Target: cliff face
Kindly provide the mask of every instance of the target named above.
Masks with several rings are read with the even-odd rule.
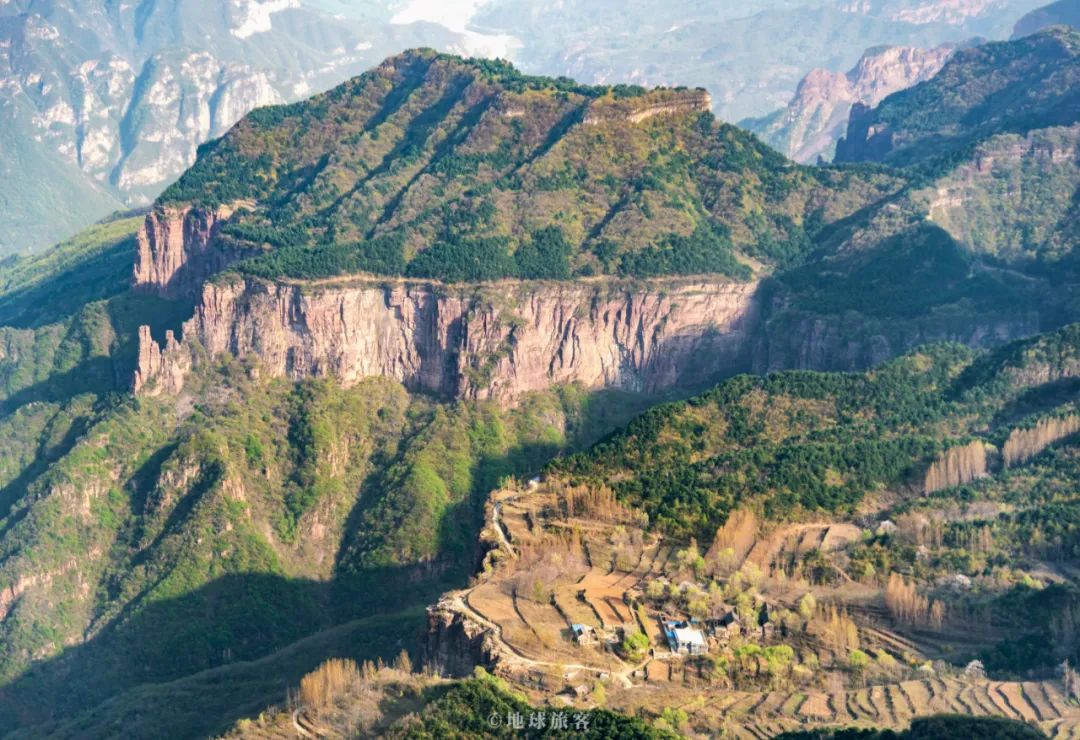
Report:
[[[493,670],[498,663],[502,653],[494,637],[494,630],[471,617],[457,594],[447,594],[438,604],[428,607],[423,659],[425,666],[444,676],[469,676],[477,665]]]
[[[924,492],[929,493],[955,486],[962,485],[987,475],[987,453],[985,445],[977,440],[966,445],[953,447],[948,450],[930,466],[925,477]]]
[[[241,255],[231,253],[211,243],[223,223],[233,212],[232,207],[222,206],[212,209],[195,206],[176,207],[158,206],[147,215],[143,226],[137,235],[137,249],[132,278],[136,290],[155,293],[170,298],[191,293],[210,275],[222,269]]]
[[[963,156],[974,145],[1004,131],[1024,136],[1028,132],[1055,126],[1068,126],[1080,120],[1080,109],[1071,95],[1080,77],[1080,37],[1075,30],[1057,27],[1013,41],[990,43],[957,51],[934,76],[925,82],[887,97],[875,108],[857,104],[852,110],[846,136],[837,143],[836,162],[877,161],[904,166],[935,159],[953,153]]]
[[[192,363],[192,341],[212,355],[258,356],[261,371],[289,379],[332,375],[348,385],[368,376],[392,377],[412,389],[468,399],[507,399],[554,384],[577,382],[590,389],[609,388],[654,391],[682,384],[699,385],[718,375],[748,369],[748,329],[753,325],[755,284],[697,280],[672,280],[638,284],[606,281],[590,283],[498,283],[481,286],[445,287],[430,283],[349,282],[309,285],[268,282],[251,278],[205,285],[193,318],[184,325],[182,344],[171,338],[163,351],[145,328],[141,333],[136,389],[148,393],[179,392]]]
[[[770,316],[763,327],[753,335],[753,372],[763,373],[794,369],[829,371],[858,371],[877,365],[923,344],[942,342],[957,342],[976,348],[988,349],[1009,341],[1029,336],[1039,331],[1042,319],[1038,310],[980,315],[974,312],[905,321],[874,319],[852,312],[841,315],[817,314],[800,311],[787,312],[782,304],[762,311]]]
[[[853,105],[874,106],[889,95],[933,76],[953,52],[953,47],[942,46],[932,49],[923,49],[908,47],[887,47],[868,51],[850,71],[844,74],[821,69],[812,70],[800,83],[792,99],[785,108],[768,117],[750,122],[750,128],[779,150],[797,161],[807,163],[815,161],[820,156],[831,160],[836,143],[844,134],[849,114]]]
[[[348,386],[369,375],[392,378],[410,388],[450,397],[506,400],[560,383],[579,383],[590,389],[614,388],[650,392],[676,387],[703,387],[719,377],[740,371],[767,372],[790,369],[855,371],[871,367],[926,342],[954,341],[985,348],[1039,331],[1039,312],[1009,317],[964,315],[892,325],[857,315],[788,315],[782,305],[764,305],[756,283],[737,283],[718,278],[689,278],[642,281],[512,282],[449,286],[429,282],[362,279],[317,283],[271,282],[249,277],[205,284],[193,317],[182,328],[182,342],[166,331],[164,347],[152,338],[149,327],[141,328],[135,391],[153,394],[181,392],[193,365],[195,344],[207,353],[257,357],[261,372],[294,379],[333,376]]]
[[[889,95],[932,77],[938,72],[955,50],[955,46],[944,45],[929,49],[923,49],[911,47],[888,47],[868,51],[847,75],[856,98],[871,105],[876,105]]]
[[[858,102],[851,107],[845,134],[836,143],[835,161],[842,162],[882,161],[893,148],[893,130],[885,123],[878,122],[874,107]]]

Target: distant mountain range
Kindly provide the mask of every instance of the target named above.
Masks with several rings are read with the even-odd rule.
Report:
[[[588,83],[631,82],[646,85],[685,85],[706,87],[712,94],[717,115],[731,121],[763,115],[786,104],[802,76],[815,67],[841,73],[853,67],[868,48],[897,45],[926,48],[976,37],[1007,38],[1020,15],[1042,4],[1036,0],[827,0],[823,2],[763,0],[735,3],[707,3],[688,0],[565,0],[555,3],[544,0],[497,0],[479,5],[470,25],[476,30],[511,34],[523,43],[514,60],[524,71],[551,75],[564,74]]]
[[[1080,0],[1060,0],[1044,7],[1032,11],[1019,20],[1013,29],[1013,39],[1018,38],[1038,31],[1044,28],[1054,25],[1066,25],[1074,27],[1080,27]]]
[[[872,107],[890,94],[907,88],[936,74],[955,49],[950,44],[931,49],[921,49],[909,47],[885,47],[868,50],[856,66],[845,74],[822,69],[812,70],[799,84],[794,96],[787,106],[763,118],[745,120],[740,124],[762,137],[767,143],[793,159],[805,163],[832,159],[836,142],[844,133],[852,106],[857,103]]]
[[[822,159],[828,161],[833,158],[836,143],[845,133],[849,114],[854,104],[872,108],[890,94],[903,90],[935,75],[957,47],[974,45],[978,38],[959,44],[945,44],[932,49],[890,46],[869,49],[855,66],[845,74],[824,69],[814,69],[803,78],[787,106],[764,117],[747,119],[739,123],[762,137],[767,143],[800,162],[809,163]],[[1063,0],[1048,6],[1032,11],[1019,20],[1012,31],[1014,40],[1053,25],[1080,27],[1080,0]]]
[[[1080,42],[1076,33],[1060,27],[1011,42],[991,43],[958,52],[932,80],[886,98],[877,108],[854,107],[845,137],[837,145],[837,162],[873,161],[904,165],[940,159],[948,155],[969,156],[974,145],[998,134],[1026,135],[1035,130],[1073,124],[1080,116]]]
[[[404,46],[454,46],[458,37],[437,25],[394,25],[337,18],[302,7],[296,0],[229,0],[215,4],[188,0],[125,5],[94,0],[62,0],[48,3],[18,0],[0,6],[0,253],[42,248],[112,211],[147,203],[192,162],[197,144],[220,135],[251,108],[307,96],[365,68]]]

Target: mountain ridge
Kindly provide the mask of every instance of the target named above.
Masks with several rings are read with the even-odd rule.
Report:
[[[1075,80],[1080,56],[1080,32],[1064,27],[1055,27],[1009,42],[997,42],[958,51],[933,79],[892,95],[876,107],[854,106],[846,135],[837,145],[837,161],[881,161],[904,165],[965,152],[973,143],[998,133],[1025,133],[1033,129],[1075,123],[1080,117],[1080,94]],[[968,124],[965,130],[957,130],[964,122]]]
[[[841,173],[795,167],[745,133],[712,118],[704,90],[583,86],[568,80],[524,76],[508,64],[414,51],[392,58],[378,68],[302,105],[261,110],[247,117],[225,137],[203,148],[198,163],[161,196],[142,240],[138,284],[169,293],[171,281],[188,290],[225,263],[265,253],[238,266],[266,277],[322,278],[337,272],[367,272],[460,280],[601,274],[646,275],[718,272],[746,279],[750,260],[775,262],[790,259],[808,241],[807,230],[851,212],[900,181],[884,173]],[[190,265],[193,281],[182,277],[185,250],[207,256],[208,266]],[[190,250],[180,240],[192,233]],[[296,141],[283,142],[284,131]]]
[[[590,387],[672,387],[678,376],[650,366],[676,340],[676,357],[703,376],[787,368],[853,370],[871,366],[925,341],[950,339],[984,347],[1058,325],[1075,309],[1035,287],[1047,283],[1039,261],[1062,258],[1073,249],[1055,224],[1070,205],[1059,197],[1031,207],[975,209],[986,198],[1005,204],[1009,193],[983,193],[1006,172],[1025,181],[1047,175],[1044,152],[1060,164],[1061,193],[1080,176],[1069,164],[1069,133],[1048,130],[1027,151],[993,138],[973,165],[944,170],[929,182],[893,169],[801,168],[711,117],[704,91],[590,86],[522,75],[507,65],[415,50],[308,103],[256,112],[227,137],[204,148],[200,162],[160,199],[139,235],[134,284],[139,293],[196,300],[196,319],[181,336],[144,331],[137,387],[178,392],[198,352],[259,353],[274,374],[293,378],[372,371],[451,396],[515,398],[521,391],[572,378]],[[665,282],[664,271],[692,273],[710,291],[732,295],[717,315],[677,315],[659,297],[681,281]],[[1049,239],[1020,253],[1012,246],[1036,214]],[[633,277],[652,308],[608,302]],[[609,273],[590,300],[557,282]],[[409,110],[420,102],[441,101],[439,125]],[[735,330],[709,363],[702,338]],[[482,284],[500,279],[512,299],[499,301]],[[605,357],[603,371],[577,361],[596,350]],[[613,194],[606,183],[629,177],[635,186]],[[538,205],[558,204],[557,218],[535,213]],[[656,149],[655,141],[675,142],[675,156]],[[696,156],[709,166],[703,175],[686,162]],[[621,337],[632,316],[639,338]],[[699,261],[710,249],[724,261]],[[349,141],[327,154],[326,142]],[[633,229],[605,235],[624,222]],[[773,210],[771,225],[757,214]],[[366,346],[363,358],[348,348]],[[1044,192],[1026,185],[1015,192]]]
[[[1080,8],[1074,0],[1058,0],[1058,1],[1032,11],[1020,19],[1014,27],[1012,37],[1014,39],[1033,33],[1053,25],[1066,25],[1076,28],[1080,28]]]
[[[740,124],[759,135],[768,143],[794,160],[808,164],[821,160],[828,161],[833,158],[836,142],[844,135],[852,106],[857,103],[873,107],[888,95],[931,77],[938,71],[955,49],[955,45],[943,45],[932,49],[922,49],[911,47],[887,47],[867,50],[857,64],[845,74],[834,73],[824,69],[811,70],[800,82],[791,100],[786,107],[766,117],[744,121]]]

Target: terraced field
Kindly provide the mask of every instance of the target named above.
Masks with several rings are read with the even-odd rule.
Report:
[[[774,574],[779,572],[790,573],[801,556],[815,550],[827,553],[838,549],[858,539],[860,535],[860,529],[852,524],[833,523],[831,524],[797,524],[782,526],[756,542],[747,556],[747,561],[757,566],[768,574]]]
[[[676,545],[611,523],[547,515],[555,507],[542,491],[504,496],[488,515],[509,561],[499,577],[485,581],[463,593],[465,604],[488,623],[496,626],[517,667],[534,672],[562,668],[570,675],[610,676],[608,704],[628,713],[662,700],[664,706],[682,707],[699,727],[729,727],[732,737],[765,739],[787,730],[818,726],[904,727],[915,717],[941,713],[1006,717],[1038,725],[1052,738],[1080,738],[1080,708],[1065,701],[1063,688],[1059,682],[968,681],[923,675],[909,668],[904,675],[916,677],[854,689],[806,687],[771,691],[735,691],[718,686],[708,663],[671,655],[656,623],[657,614],[642,616],[628,605],[650,581],[678,572]],[[921,634],[896,626],[883,603],[879,589],[842,579],[818,590],[843,616],[856,622],[859,646],[866,651],[891,653],[899,666],[919,665],[938,655],[932,644],[924,644]],[[796,571],[806,553],[840,550],[860,535],[857,526],[843,524],[795,524],[776,529],[754,543],[746,555],[767,577]],[[620,629],[644,628],[653,649],[640,665],[631,665],[601,646],[576,645],[571,637],[570,624],[589,624],[608,640],[618,639]],[[848,649],[813,630],[788,633],[784,638],[804,663],[825,666],[844,665]],[[797,605],[800,589],[784,590],[785,578],[776,578],[775,605],[792,609]],[[560,552],[557,569],[539,555]],[[537,578],[535,569],[545,567],[550,577]]]
[[[784,731],[812,725],[873,726],[905,727],[914,717],[940,713],[955,713],[973,716],[1002,716],[1036,724],[1051,738],[1080,739],[1080,707],[1066,702],[1060,682],[1005,682],[989,681],[965,682],[951,679],[927,678],[834,693],[782,692],[755,693],[739,692],[718,693],[695,712],[727,718],[733,726],[738,726],[737,737],[763,740]]]
[[[476,611],[504,628],[504,636],[514,648],[528,654],[534,642],[551,646],[551,635],[561,629],[563,643],[570,643],[568,627],[575,622],[603,630],[644,628],[654,646],[665,646],[658,626],[646,616],[644,625],[627,603],[626,594],[629,590],[642,587],[647,580],[663,574],[665,566],[674,555],[675,548],[658,538],[634,547],[628,560],[624,551],[621,562],[605,537],[612,528],[585,519],[565,518],[560,519],[542,518],[535,513],[547,503],[541,495],[527,494],[501,496],[491,510],[492,528],[513,551],[522,551],[552,535],[566,536],[575,531],[581,536],[570,543],[567,560],[581,568],[568,566],[551,586],[551,605],[540,605],[518,594],[511,607],[507,605],[508,593],[496,591],[490,583],[479,586],[468,593],[467,602]],[[529,643],[517,646],[515,639]],[[605,536],[591,536],[602,531]],[[619,561],[625,567],[615,567]]]

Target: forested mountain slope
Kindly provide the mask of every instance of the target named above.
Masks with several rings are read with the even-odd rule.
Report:
[[[851,515],[874,491],[908,488],[915,493],[964,484],[994,468],[1007,466],[1008,453],[998,449],[1015,429],[1034,428],[1041,419],[1063,419],[1076,415],[1075,390],[1080,372],[1080,327],[1075,325],[1011,345],[981,358],[960,346],[936,345],[892,361],[866,374],[780,373],[764,377],[740,376],[688,401],[656,407],[590,450],[554,464],[553,471],[575,481],[610,482],[619,496],[650,514],[651,525],[684,536],[708,536],[739,506],[756,506],[770,519],[801,518],[822,511]],[[978,459],[969,470],[939,477],[933,462],[965,454]],[[1071,435],[1069,424],[1062,424],[1062,438]]]
[[[771,265],[796,259],[817,229],[893,191],[900,181],[891,175],[811,170],[794,166],[743,132],[714,120],[705,90],[581,86],[566,79],[530,78],[504,63],[458,59],[420,50],[393,58],[375,70],[308,102],[254,112],[223,139],[205,147],[197,163],[157,202],[163,223],[194,205],[209,211],[210,249],[229,257],[274,250],[240,269],[267,277],[314,278],[359,271],[460,281],[509,277],[565,279],[572,275],[611,274],[637,275],[719,273],[746,279],[755,260]],[[167,283],[172,276],[155,274],[148,264],[146,279]]]
[[[709,734],[721,728],[754,737],[829,725],[931,726],[921,719],[943,711],[1020,720],[1055,738],[1067,738],[1080,724],[1071,667],[1080,656],[1076,626],[1077,455],[1080,330],[1075,325],[979,355],[956,345],[930,345],[863,374],[788,372],[735,378],[694,399],[653,408],[590,450],[552,463],[538,481],[508,484],[491,495],[483,538],[491,550],[477,579],[429,608],[428,656],[455,676],[477,662],[534,698],[556,702],[573,691],[575,705],[600,703],[686,734]]]
[[[787,297],[784,309],[770,319],[781,338],[804,335],[811,327],[845,325],[863,335],[884,337],[892,347],[901,337],[924,332],[929,321],[948,325],[974,310],[988,320],[976,331],[962,330],[952,337],[968,343],[978,334],[1010,334],[1007,327],[1018,322],[1047,329],[1077,317],[1077,197],[1080,183],[1076,70],[1077,32],[1059,27],[1011,42],[993,43],[958,51],[935,78],[887,98],[876,109],[852,112],[847,145],[852,157],[905,164],[910,180],[905,190],[818,234],[817,249],[803,265],[777,276],[778,293]],[[869,319],[861,330],[842,320],[854,311]],[[843,342],[837,337],[830,346],[836,351]]]
[[[1073,29],[1058,27],[1008,42],[991,43],[959,51],[932,80],[892,95],[871,111],[864,107],[854,109],[845,138],[838,144],[836,161],[883,161],[902,166],[947,157],[968,157],[973,146],[997,134],[1026,135],[1033,130],[1070,125],[1080,120],[1080,33]]]
[[[232,719],[277,699],[286,686],[342,645],[367,645],[355,657],[389,657],[408,645],[421,623],[417,609],[471,572],[481,497],[505,475],[529,475],[561,449],[587,441],[642,403],[631,397],[607,400],[567,389],[531,395],[511,410],[492,403],[448,404],[408,393],[396,382],[372,378],[348,390],[331,380],[301,384],[258,377],[257,364],[239,360],[216,361],[194,377],[184,398],[135,399],[127,392],[135,364],[136,323],[150,313],[160,322],[190,310],[190,305],[133,295],[123,286],[124,264],[119,264],[120,289],[110,290],[109,254],[118,247],[130,258],[131,243],[120,225],[88,246],[62,248],[50,261],[75,260],[46,275],[27,267],[4,300],[32,293],[48,297],[36,312],[10,312],[2,336],[3,399],[0,404],[0,628],[2,632],[0,728],[35,728],[113,699],[112,707],[163,702],[148,734],[172,731],[191,737],[224,730]],[[224,694],[200,688],[189,704],[149,687],[185,677],[201,687],[201,671],[235,668],[236,686]],[[276,667],[272,680],[249,680],[245,661],[266,658]],[[123,731],[124,725],[109,725],[102,735]]]

